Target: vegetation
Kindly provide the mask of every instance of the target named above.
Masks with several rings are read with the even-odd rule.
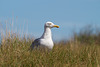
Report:
[[[100,38],[100,34],[98,31],[98,34],[96,33],[89,32],[92,30],[88,30],[86,33],[87,28],[84,33],[80,31],[79,33],[75,33],[73,38],[71,39],[73,40],[66,41],[62,41],[58,43],[55,43],[55,45],[53,49],[53,50],[50,51],[46,50],[45,51],[40,49],[35,49],[32,51],[29,50],[31,44],[33,40],[34,39],[24,37],[22,38],[16,34],[9,33],[9,32],[4,36],[2,35],[0,50],[0,67],[99,67],[100,65],[100,41],[99,43]]]

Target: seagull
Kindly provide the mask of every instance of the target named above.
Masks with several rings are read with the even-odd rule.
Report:
[[[44,30],[43,35],[39,38],[35,39],[32,43],[30,47],[32,49],[35,47],[41,46],[46,47],[50,49],[52,49],[54,45],[52,38],[51,28],[55,28],[53,27],[59,28],[59,26],[54,24],[55,23],[50,22],[46,22],[44,26]]]

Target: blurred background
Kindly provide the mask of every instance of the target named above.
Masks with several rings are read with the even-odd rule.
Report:
[[[57,41],[64,39],[70,39],[74,32],[78,32],[83,29],[81,28],[86,28],[86,26],[92,26],[92,28],[99,28],[100,26],[100,0],[15,0],[0,0],[0,33],[7,31],[5,30],[12,31],[21,35],[21,36],[25,35],[27,36],[31,36],[37,38],[41,36],[43,32],[44,28],[44,23],[48,21],[50,21],[54,23],[55,24],[59,25],[61,27],[58,29],[54,28],[52,29],[53,39]]]

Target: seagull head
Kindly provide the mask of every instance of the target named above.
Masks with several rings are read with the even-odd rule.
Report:
[[[54,24],[51,22],[46,22],[45,25],[45,27],[54,28],[54,27],[59,28],[59,26]]]

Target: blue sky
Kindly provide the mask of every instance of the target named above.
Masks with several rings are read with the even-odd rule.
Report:
[[[95,25],[100,26],[100,0],[0,0],[0,24],[2,24],[4,28],[5,26],[5,22],[6,20],[8,24],[12,22],[13,20],[13,27],[8,26],[11,28],[9,29],[13,28],[14,31],[19,33],[23,33],[21,31],[24,33],[32,35],[37,38],[38,36],[39,38],[42,34],[44,29],[43,28],[44,23],[48,21],[52,21],[55,24],[59,25],[61,27],[58,29],[52,29],[53,35],[54,36],[53,39],[55,40],[59,40],[64,38],[68,38],[72,35],[72,31],[74,30],[78,30],[83,27],[89,24],[91,24]]]

